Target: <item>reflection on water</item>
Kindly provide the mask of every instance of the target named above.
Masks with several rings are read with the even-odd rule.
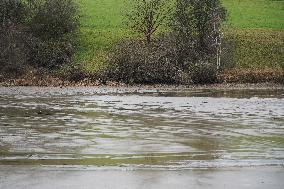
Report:
[[[272,165],[284,165],[284,90],[245,90],[241,91],[233,90],[185,90],[170,89],[166,90],[148,89],[82,88],[0,88],[0,164],[32,164],[55,165],[77,165],[159,167],[181,168]]]

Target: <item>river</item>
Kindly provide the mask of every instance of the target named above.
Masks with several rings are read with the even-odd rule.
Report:
[[[172,171],[204,170],[240,169],[268,167],[283,171],[284,163],[284,90],[268,90],[213,89],[143,88],[57,88],[16,87],[0,88],[0,170],[5,171],[18,168],[43,167],[55,168],[60,170],[68,168],[75,169],[102,170],[159,171],[165,172]]]

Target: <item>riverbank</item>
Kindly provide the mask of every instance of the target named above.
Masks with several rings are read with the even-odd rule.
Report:
[[[3,87],[26,86],[49,87],[126,87],[131,88],[135,87],[142,88],[195,88],[204,89],[208,88],[225,89],[284,89],[284,77],[280,74],[284,74],[281,72],[274,74],[270,73],[269,71],[265,74],[261,74],[262,79],[248,72],[244,72],[233,70],[225,73],[219,77],[221,77],[220,82],[212,84],[149,84],[151,85],[143,84],[127,84],[119,82],[109,81],[104,81],[99,78],[88,77],[75,81],[76,80],[63,79],[63,77],[57,77],[53,75],[43,74],[44,73],[31,72],[20,77],[15,79],[7,79],[0,75],[0,86]],[[251,83],[248,78],[246,81],[247,75],[252,76],[250,77],[254,78]],[[268,76],[271,77],[269,80]]]
[[[0,82],[0,87],[59,87],[63,88],[68,87],[108,87],[131,88],[159,88],[163,89],[168,88],[177,88],[184,89],[182,88],[205,89],[284,89],[284,83],[278,82],[270,82],[248,83],[237,83],[239,82],[229,83],[225,82],[212,84],[208,84],[200,85],[196,84],[180,85],[155,84],[150,85],[142,84],[128,84],[116,82],[103,82],[99,80],[96,80],[89,78],[84,79],[79,81],[75,81],[63,80],[57,77],[48,76],[40,77],[26,77],[18,79],[11,79],[4,81]]]

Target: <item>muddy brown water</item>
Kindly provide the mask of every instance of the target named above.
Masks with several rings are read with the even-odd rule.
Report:
[[[147,89],[131,88],[63,88],[11,87],[13,88],[0,88],[0,165],[5,166],[41,165],[46,166],[86,166],[122,168],[126,169],[177,170],[208,168],[246,167],[271,166],[284,166],[284,90],[266,90],[182,89],[159,89],[151,88]]]

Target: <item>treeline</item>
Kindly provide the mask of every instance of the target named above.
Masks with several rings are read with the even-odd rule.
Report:
[[[174,83],[189,82],[202,83],[215,82],[220,66],[221,44],[221,23],[225,18],[225,11],[218,0],[177,0],[176,2],[164,0],[134,0],[126,13],[126,22],[129,27],[142,35],[144,39],[139,38],[123,41],[111,52],[111,56],[106,69],[99,76],[104,80],[111,80],[129,83]],[[73,0],[1,0],[0,5],[1,34],[0,38],[1,48],[0,68],[2,73],[18,74],[28,66],[39,69],[43,69],[48,72],[60,68],[64,65],[72,63],[72,58],[74,54],[74,42],[76,38],[76,30],[79,24],[77,7]],[[157,35],[158,30],[163,34]]]
[[[126,26],[138,34],[130,38],[122,40],[112,48],[104,58],[104,65],[97,72],[89,73],[83,69],[83,63],[75,62],[74,58],[80,25],[78,7],[75,0],[0,0],[0,81],[3,74],[5,78],[10,77],[14,78],[31,70],[36,70],[42,75],[54,74],[68,80],[82,80],[86,78],[104,83],[110,81],[134,84],[177,84],[227,82],[248,82],[283,81],[284,66],[281,40],[283,32],[271,32],[271,36],[264,33],[260,35],[259,31],[248,30],[243,32],[227,31],[225,37],[222,24],[226,20],[227,12],[218,0],[130,0],[124,14]],[[282,62],[282,70],[266,69],[269,61],[276,65]],[[232,69],[240,62],[250,69]],[[255,65],[263,62],[263,66],[254,69]]]
[[[79,25],[78,14],[78,9],[73,0],[0,0],[0,7],[0,72],[6,76],[4,77],[14,77],[25,72],[30,68],[42,69],[45,73],[58,68],[65,64],[71,63],[74,52],[74,41],[77,29]]]

